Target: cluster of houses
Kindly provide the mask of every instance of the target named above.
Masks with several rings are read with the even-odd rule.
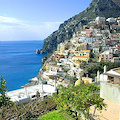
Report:
[[[37,77],[36,81],[41,81],[41,86],[43,81],[47,81],[46,82],[48,86],[51,90],[47,91],[47,89],[43,90],[42,86],[42,90],[39,90],[37,85],[35,92],[31,94],[35,95],[37,91],[40,91],[40,93],[44,91],[44,95],[49,94],[51,94],[56,91],[56,86],[58,85],[62,85],[66,87],[73,81],[75,81],[71,83],[74,85],[78,85],[81,84],[81,81],[85,83],[86,84],[90,84],[96,81],[102,81],[106,82],[107,81],[112,81],[108,83],[111,84],[113,82],[117,84],[120,84],[120,68],[118,68],[111,70],[107,72],[105,66],[104,68],[104,72],[103,74],[99,74],[99,70],[98,72],[96,71],[97,75],[95,79],[93,81],[93,78],[89,78],[87,74],[86,76],[82,66],[89,63],[91,59],[91,54],[94,54],[98,56],[96,63],[97,62],[105,61],[110,62],[115,62],[120,63],[120,37],[119,33],[115,32],[120,30],[120,18],[110,18],[106,19],[103,17],[98,17],[93,21],[89,22],[87,25],[83,26],[83,30],[78,32],[74,33],[72,38],[69,40],[62,43],[58,44],[57,49],[46,61],[40,71]],[[101,86],[101,96],[104,98],[106,96],[104,90],[104,83],[102,83]],[[25,89],[21,91],[25,91],[25,96],[30,97],[31,95],[29,91],[33,89],[28,87],[27,89],[31,89],[27,91]],[[8,96],[11,96],[12,93],[8,93]],[[115,31],[111,32],[112,28]],[[119,103],[120,105],[120,101],[116,101]],[[109,86],[108,88],[107,86],[108,90],[109,92]],[[113,98],[110,99],[114,99],[114,96]],[[19,96],[21,95],[16,95]],[[20,97],[16,98],[17,99]]]
[[[116,24],[117,28],[120,28],[119,24],[120,20],[120,18],[110,18],[106,19],[103,17],[98,17],[93,21],[89,22],[88,25],[83,26],[83,30],[78,32],[74,33],[72,38],[68,41],[58,44],[57,49],[53,54],[48,62],[47,62],[43,72],[42,78],[47,80],[48,81],[49,81],[51,76],[54,75],[60,75],[60,73],[64,73],[62,75],[58,77],[58,84],[60,84],[61,79],[67,83],[69,84],[66,79],[66,76],[71,77],[75,77],[78,79],[81,74],[81,77],[84,73],[84,70],[80,67],[86,63],[88,64],[90,60],[91,56],[91,54],[97,54],[98,56],[98,58],[96,62],[106,61],[109,62],[115,62],[119,63],[120,61],[120,36],[115,32],[116,33],[111,33],[111,27]],[[99,26],[103,26],[102,27],[100,30]],[[59,80],[60,78],[60,82]]]
[[[68,86],[70,82],[69,79],[75,79],[76,77],[76,80],[79,79],[79,76],[82,76],[84,73],[83,69],[80,68],[81,65],[89,62],[90,58],[90,54],[91,50],[87,49],[87,43],[83,43],[73,42],[72,38],[70,41],[67,41],[58,45],[57,49],[49,59],[44,68],[41,75],[39,76],[46,80],[48,84],[52,84],[53,79],[52,81],[51,77],[53,76],[57,76],[56,83],[57,85],[62,84],[64,86]]]

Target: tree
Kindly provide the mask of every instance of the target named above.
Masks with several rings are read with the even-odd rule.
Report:
[[[93,85],[87,85],[83,84],[85,85],[75,86],[76,87],[71,86],[66,88],[66,87],[61,88],[61,92],[58,95],[56,94],[53,95],[53,98],[57,104],[58,109],[65,111],[70,111],[74,112],[75,116],[76,114],[76,119],[77,117],[81,117],[80,116],[81,111],[87,118],[89,117],[89,113],[90,107],[91,105],[95,105],[95,109],[100,110],[104,109],[105,107],[106,109],[106,104],[104,103],[102,98],[100,98],[99,91],[99,87],[96,87],[98,86],[91,84]]]
[[[1,95],[0,96],[0,107],[5,106],[9,107],[14,104],[12,103],[14,102],[11,102],[9,97],[6,96],[7,88],[5,84],[6,84],[5,78],[4,80],[2,74],[1,76],[0,87],[0,91]]]
[[[104,69],[103,69],[106,64],[107,70],[108,71],[111,69],[115,68],[120,67],[120,64],[118,63],[114,63],[102,61],[98,64],[94,65],[95,64],[88,66],[86,66],[86,70],[87,72],[85,73],[88,73],[89,77],[95,78],[93,77],[97,76],[97,72],[95,72],[99,70],[100,74],[103,73]]]

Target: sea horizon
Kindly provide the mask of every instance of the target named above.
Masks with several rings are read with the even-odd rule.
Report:
[[[14,42],[26,41],[45,41],[43,40],[0,40],[0,42],[11,42],[16,41]]]
[[[30,79],[37,76],[39,71],[41,67],[41,63],[42,59],[45,54],[36,54],[36,49],[41,49],[43,45],[43,40],[22,40],[18,41],[1,41],[0,44],[0,75],[3,75],[3,77],[6,81],[6,85],[8,89],[8,91],[10,91],[14,90],[19,89],[25,84],[29,82],[29,78]]]

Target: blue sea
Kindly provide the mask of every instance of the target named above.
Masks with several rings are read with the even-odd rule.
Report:
[[[8,89],[8,91],[15,90],[21,88],[21,86],[29,82],[29,78],[30,79],[38,75],[38,73],[41,67],[41,63],[42,57],[46,54],[36,54],[36,49],[41,49],[43,45],[43,41],[1,41],[0,44],[0,75],[3,75],[3,77],[6,81],[6,85]]]

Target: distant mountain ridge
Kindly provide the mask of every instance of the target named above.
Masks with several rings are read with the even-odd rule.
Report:
[[[43,46],[41,50],[41,53],[49,53],[56,49],[58,44],[65,41],[65,40],[69,40],[72,37],[73,33],[78,31],[82,29],[82,25],[83,25],[87,24],[90,20],[94,19],[98,16],[109,18],[107,17],[119,17],[120,13],[120,2],[117,0],[92,0],[92,1],[87,9],[86,9],[82,12],[77,15],[74,16],[66,21],[60,25],[58,30],[54,32],[44,40],[44,42]]]

